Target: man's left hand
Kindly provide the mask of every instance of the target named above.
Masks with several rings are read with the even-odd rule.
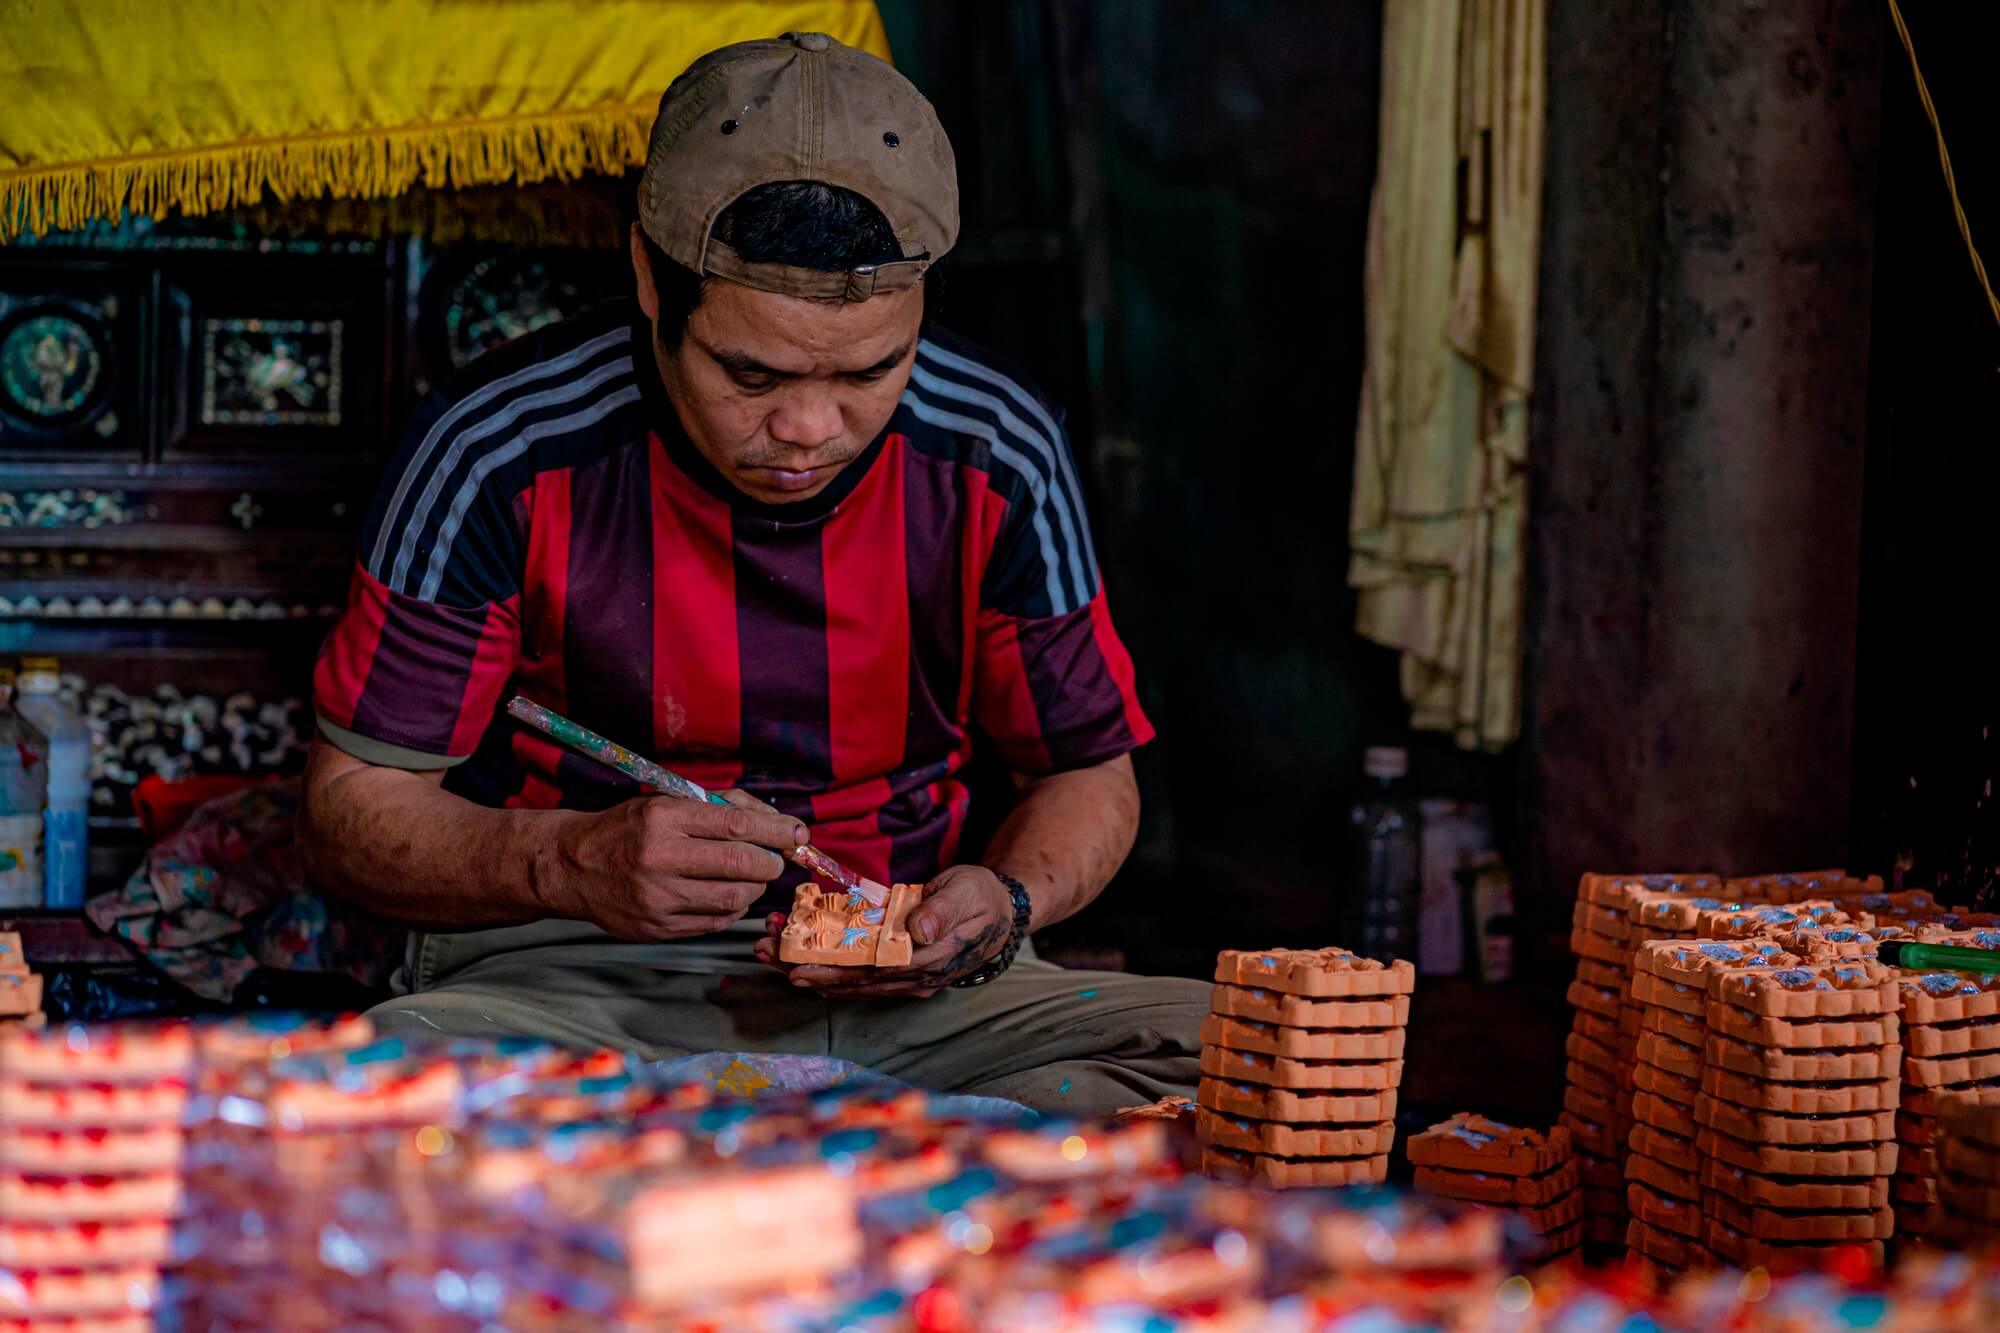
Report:
[[[758,958],[789,973],[792,983],[831,998],[928,998],[979,968],[1002,951],[1012,929],[1013,909],[1010,892],[988,868],[962,865],[947,869],[926,886],[923,897],[908,919],[914,948],[911,964],[901,968],[851,967],[783,963],[778,957],[779,935],[786,919],[781,913],[767,917],[767,937],[755,944]]]

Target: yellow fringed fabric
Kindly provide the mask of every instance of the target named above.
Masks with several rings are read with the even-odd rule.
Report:
[[[886,36],[873,0],[203,0],[13,0],[0,24],[0,240],[134,214],[206,213],[262,199],[383,197],[412,188],[531,182],[624,170],[643,162],[650,126],[666,85],[700,54],[734,41],[816,30],[888,59]]]

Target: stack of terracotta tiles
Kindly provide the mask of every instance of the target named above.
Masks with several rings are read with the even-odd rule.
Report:
[[[1989,1249],[2000,1242],[2000,1087],[1944,1094],[1937,1098],[1936,1116],[1937,1204],[1934,1223],[1934,1239],[1956,1247]]]
[[[1583,1238],[1583,1201],[1568,1131],[1559,1126],[1544,1134],[1495,1122],[1473,1113],[1461,1112],[1409,1139],[1405,1149],[1415,1168],[1415,1187],[1431,1195],[1510,1210],[1533,1240],[1523,1258],[1532,1262],[1548,1262],[1576,1251]]]
[[[1848,910],[1861,905],[1860,900],[1870,898],[1880,899],[1883,894],[1883,882],[1879,876],[1860,878],[1850,876],[1842,868],[1822,871],[1769,874],[1728,880],[1724,889],[1727,896],[1743,900],[1784,904],[1805,900],[1834,900]]]
[[[1204,1024],[1197,1120],[1205,1172],[1280,1187],[1378,1183],[1384,1179],[1393,1136],[1414,970],[1409,961],[1378,962],[1336,947],[1313,950],[1224,951],[1218,955],[1211,1014]]]
[[[1891,970],[1861,958],[1837,958],[1829,961],[1718,970],[1709,979],[1703,1070],[1695,1111],[1702,1168],[1703,1241],[1718,1260],[1731,1265],[1782,1270],[1819,1263],[1830,1247],[1855,1246],[1878,1264],[1893,1226],[1888,1187],[1896,1156],[1894,1117],[1900,1094],[1898,1026],[1901,993]]]
[[[1626,1162],[1629,1220],[1625,1244],[1647,1264],[1667,1274],[1709,1264],[1697,1108],[1702,1094],[1709,1029],[1706,1012],[1711,981],[1720,972],[1780,966],[1798,962],[1766,942],[1662,939],[1642,942],[1634,952],[1631,992],[1640,1009],[1641,1032],[1633,1074],[1635,1121]]]
[[[17,1024],[0,1027],[0,1268],[10,1279],[0,1285],[0,1324],[16,1319],[32,1327],[86,1326],[107,1331],[149,1329],[181,1194],[178,1165],[194,1040],[186,1024],[36,1031]]]
[[[1683,874],[1642,876],[1585,874],[1580,885],[1571,939],[1579,964],[1567,997],[1575,1011],[1566,1047],[1568,1058],[1561,1124],[1570,1131],[1584,1189],[1585,1239],[1595,1244],[1622,1245],[1626,1229],[1625,1157],[1632,1126],[1632,1077],[1636,1059],[1640,1013],[1630,999],[1631,957],[1636,930],[1632,915],[1635,904],[1660,898],[1697,899],[1719,891],[1721,882],[1714,874]]]
[[[2000,1095],[2000,986],[2000,977],[1953,972],[1901,975],[1904,1058],[1902,1100],[1895,1119],[1901,1150],[1893,1188],[1900,1239],[1929,1238],[1939,1222],[1938,1116],[1941,1104],[1954,1098]],[[1981,933],[1969,936],[1947,936],[1939,940],[1984,948]]]
[[[27,966],[19,934],[11,932],[0,932],[0,1023],[23,1023],[38,1027],[45,1021],[40,1011],[43,985],[41,976]]]

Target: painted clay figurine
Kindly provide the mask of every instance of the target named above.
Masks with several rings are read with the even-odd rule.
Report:
[[[786,962],[841,966],[907,966],[914,952],[907,926],[908,916],[921,897],[920,885],[893,884],[886,902],[878,908],[856,893],[843,892],[828,893],[809,881],[797,887],[793,907],[780,937],[779,958]]]

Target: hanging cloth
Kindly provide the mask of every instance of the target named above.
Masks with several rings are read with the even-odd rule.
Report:
[[[1401,653],[1401,687],[1416,728],[1450,732],[1467,748],[1500,749],[1519,735],[1528,405],[1532,376],[1544,121],[1543,0],[1389,0],[1385,8],[1378,177],[1372,201],[1365,276],[1367,358],[1358,417],[1348,582],[1358,590],[1358,632]]]
[[[206,213],[261,199],[397,196],[418,183],[441,187],[573,179],[586,172],[617,173],[642,162],[661,93],[695,58],[722,45],[794,31],[820,31],[887,60],[887,39],[873,0],[460,0],[20,0],[0,30],[0,240],[134,214]]]

